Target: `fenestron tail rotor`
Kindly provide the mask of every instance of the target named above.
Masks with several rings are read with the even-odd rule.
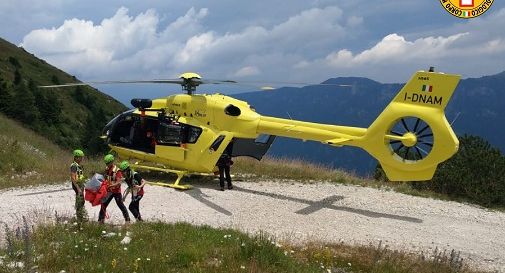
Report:
[[[389,141],[389,146],[392,155],[393,155],[398,159],[404,161],[409,161],[413,163],[421,160],[430,154],[434,143],[433,132],[430,126],[425,121],[420,118],[414,117],[402,117],[395,122],[386,136]]]

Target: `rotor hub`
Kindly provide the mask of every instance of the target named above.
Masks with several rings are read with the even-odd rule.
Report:
[[[403,161],[408,161],[412,163],[422,160],[430,154],[433,148],[434,140],[433,132],[429,124],[425,121],[418,117],[409,116],[405,116],[396,120],[396,121],[388,131],[389,138],[388,145],[392,155],[394,155],[396,159]]]
[[[183,90],[187,91],[187,95],[192,95],[196,89],[196,87],[200,85],[202,83],[200,75],[196,73],[191,72],[187,72],[180,75],[179,78],[183,80],[182,85]]]
[[[416,145],[417,143],[417,138],[415,134],[411,132],[408,132],[403,135],[403,137],[402,142],[404,146],[408,147],[412,147]]]

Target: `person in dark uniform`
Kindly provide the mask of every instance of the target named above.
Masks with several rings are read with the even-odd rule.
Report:
[[[233,165],[232,157],[233,143],[233,139],[228,145],[223,152],[223,153],[218,160],[217,164],[216,164],[219,170],[220,180],[220,190],[224,192],[224,182],[226,179],[227,183],[227,188],[231,190],[233,187],[231,179],[230,170],[231,165]]]
[[[83,174],[83,166],[81,165],[82,159],[83,161],[84,154],[82,150],[77,149],[72,152],[74,157],[73,162],[70,167],[71,179],[72,187],[75,193],[75,200],[76,218],[78,223],[82,223],[83,221],[87,220],[87,213],[84,204],[85,204],[84,193],[84,182],[85,178]]]
[[[109,184],[107,188],[108,194],[107,198],[102,203],[98,221],[102,224],[104,221],[107,207],[113,198],[121,211],[124,217],[126,223],[130,223],[130,218],[127,210],[122,200],[121,189],[122,172],[120,170],[114,163],[114,155],[108,154],[104,157],[104,161],[107,166],[106,171],[105,178]]]
[[[127,191],[132,192],[131,193],[132,197],[131,202],[128,208],[133,215],[137,221],[143,221],[139,209],[139,203],[142,198],[144,194],[144,187],[146,182],[140,175],[140,174],[131,169],[128,161],[124,161],[120,163],[120,168],[123,173],[124,179],[128,186]],[[123,198],[123,202],[128,193],[126,192]]]

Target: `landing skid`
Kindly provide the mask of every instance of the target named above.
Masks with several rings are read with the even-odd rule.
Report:
[[[149,166],[141,165],[135,162],[134,166],[138,169],[150,170],[162,172],[167,173],[172,173],[177,175],[177,179],[174,183],[154,182],[147,182],[148,184],[162,186],[183,190],[191,189],[193,187],[190,185],[185,185],[179,184],[182,178],[189,173],[186,171],[175,170],[162,168]]]

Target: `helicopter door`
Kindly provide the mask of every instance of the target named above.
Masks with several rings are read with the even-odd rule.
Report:
[[[260,161],[269,149],[276,137],[272,135],[267,135],[261,134],[256,139],[236,138],[234,140],[232,155],[233,157],[240,156],[247,156],[252,157]]]

